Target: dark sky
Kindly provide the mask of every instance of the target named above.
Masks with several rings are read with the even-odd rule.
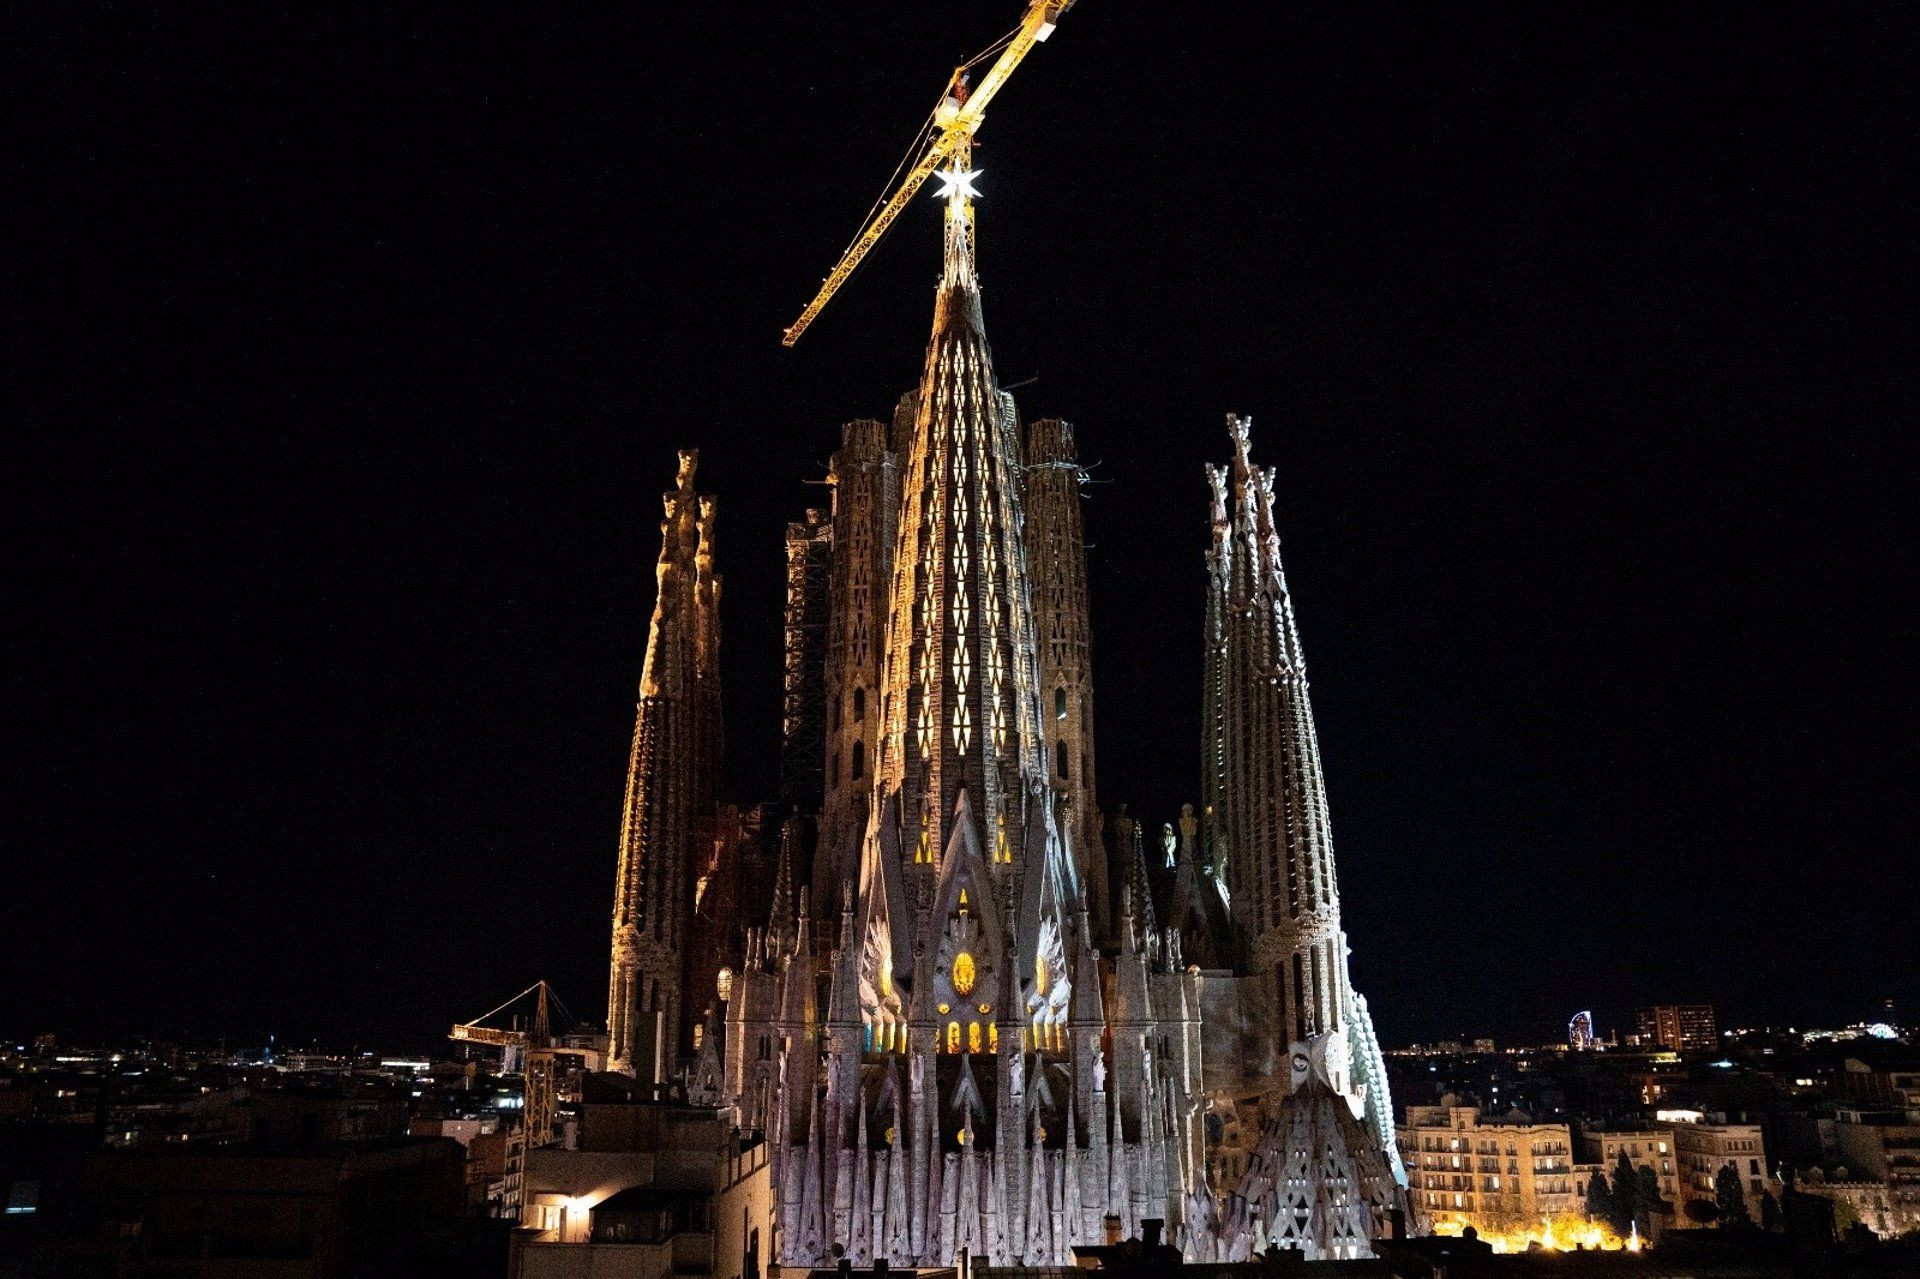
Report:
[[[6,329],[10,557],[8,850],[0,877],[0,1031],[130,1030],[422,1043],[543,975],[586,1017],[601,1016],[618,802],[672,450],[695,445],[722,509],[730,792],[745,801],[773,794],[783,525],[810,503],[843,419],[884,413],[917,376],[937,268],[937,204],[923,197],[795,351],[777,342],[876,194],[951,69],[1016,20],[1014,0],[939,5],[555,4],[100,6],[8,21]],[[1311,663],[1356,972],[1389,1043],[1461,1032],[1550,1039],[1584,1006],[1610,1028],[1641,1000],[1714,1000],[1727,1021],[1851,1021],[1891,995],[1916,1017],[1913,521],[1915,29],[1904,5],[1833,4],[1793,15],[1753,5],[1144,4],[1083,0],[993,106],[981,145],[980,258],[997,365],[1024,412],[1074,420],[1086,460],[1102,797],[1160,821],[1197,796],[1203,462],[1225,457],[1224,412],[1252,414],[1257,458],[1277,466],[1290,576]]]

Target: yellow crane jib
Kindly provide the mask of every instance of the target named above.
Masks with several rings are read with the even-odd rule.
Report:
[[[1008,36],[993,64],[969,92],[968,75],[973,62],[956,70],[932,116],[932,136],[890,197],[874,211],[796,321],[783,331],[783,346],[792,346],[935,171],[957,152],[969,146],[990,102],[1035,44],[1046,41],[1074,0],[1031,0],[1019,26]]]

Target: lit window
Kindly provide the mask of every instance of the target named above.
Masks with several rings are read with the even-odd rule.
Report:
[[[958,994],[964,997],[971,993],[976,983],[976,973],[974,960],[969,952],[962,951],[954,958],[951,974],[953,987]]]
[[[959,1053],[961,1043],[961,1031],[958,1021],[948,1023],[946,1034],[947,1052],[952,1053]]]
[[[716,990],[717,998],[722,1002],[727,1002],[730,998],[734,976],[732,970],[728,967],[721,967],[718,972],[716,978]]]
[[[977,1021],[969,1022],[968,1035],[968,1047],[970,1053],[979,1053],[983,1051],[983,1037],[981,1024]]]
[[[1061,687],[1055,690],[1054,705],[1056,719],[1062,721],[1067,719],[1067,698],[1065,689]]]

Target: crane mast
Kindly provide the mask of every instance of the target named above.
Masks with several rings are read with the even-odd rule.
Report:
[[[951,159],[966,160],[987,106],[1036,44],[1047,40],[1074,0],[1031,0],[1021,22],[1008,38],[993,64],[969,92],[967,77],[973,62],[956,69],[933,116],[933,134],[896,189],[873,213],[795,322],[783,331],[783,346],[792,346],[931,176]]]
[[[452,1040],[515,1050],[522,1056],[525,1120],[530,1148],[546,1145],[552,1140],[556,1095],[556,1058],[562,1056],[586,1058],[597,1067],[597,1052],[554,1045],[549,1005],[550,987],[544,979],[475,1021],[453,1024],[449,1036]],[[478,1024],[529,995],[536,996],[530,1027],[506,1029]]]

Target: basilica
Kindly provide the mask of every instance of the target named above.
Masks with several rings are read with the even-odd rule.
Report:
[[[762,828],[718,800],[720,596],[712,499],[698,493],[692,453],[669,494],[622,818],[612,937],[608,1023],[611,1067],[707,1106],[768,1144],[777,1196],[775,1258],[786,1266],[947,1266],[963,1255],[999,1265],[1072,1265],[1072,1247],[1137,1237],[1156,1218],[1190,1260],[1241,1260],[1276,1246],[1319,1258],[1365,1257],[1407,1207],[1384,1070],[1365,998],[1350,985],[1330,820],[1297,622],[1281,564],[1273,472],[1254,463],[1248,421],[1229,416],[1220,466],[1208,468],[1206,595],[1202,802],[1159,830],[1099,808],[1079,463],[1068,423],[1021,420],[993,369],[975,266],[973,193],[961,173],[946,185],[943,264],[923,370],[889,420],[848,422],[829,468],[832,504],[788,525],[781,802]]]

